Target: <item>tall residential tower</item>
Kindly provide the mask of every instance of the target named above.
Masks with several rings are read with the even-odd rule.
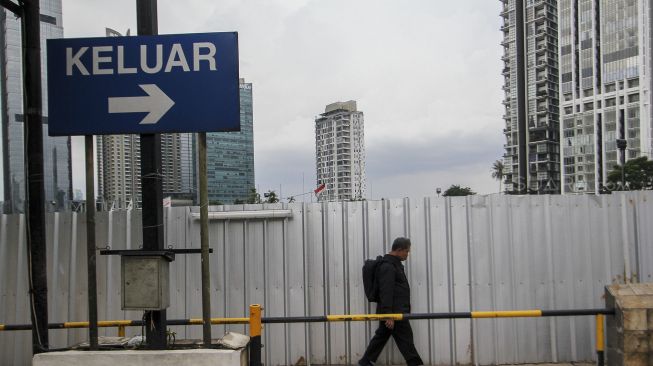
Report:
[[[142,201],[141,183],[140,142],[140,135],[124,135],[99,135],[96,142],[98,159],[98,194],[100,201],[104,203],[107,208],[125,208],[132,204],[138,207]],[[183,134],[174,133],[170,134],[161,134],[161,150],[163,185],[162,190],[165,195],[170,195],[190,192],[182,192],[182,149],[181,138]]]
[[[352,200],[365,198],[366,190],[366,181],[364,135],[364,117],[362,111],[358,111],[355,100],[346,102],[338,102],[327,105],[324,113],[315,119],[316,147],[316,169],[317,185],[325,184],[325,188],[319,197],[319,201],[329,201]]]
[[[505,182],[506,192],[515,194],[538,193],[560,193],[559,101],[558,22],[556,0],[502,0],[503,8],[501,14],[504,23],[501,28],[504,38],[502,43],[504,54],[502,59],[505,63],[503,71],[505,96],[504,98],[505,112],[504,116],[506,141],[504,159],[506,177]]]

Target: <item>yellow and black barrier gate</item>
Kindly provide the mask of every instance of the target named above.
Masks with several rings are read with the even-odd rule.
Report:
[[[250,305],[249,318],[212,318],[210,323],[214,325],[225,324],[249,324],[250,339],[249,350],[249,366],[262,366],[261,351],[262,347],[261,338],[263,331],[263,324],[288,323],[343,322],[359,321],[406,320],[466,319],[499,318],[544,317],[577,316],[595,316],[596,322],[596,340],[597,366],[603,366],[605,341],[604,330],[604,315],[614,315],[614,309],[586,309],[564,310],[527,310],[505,311],[483,311],[461,312],[430,313],[391,314],[330,315],[297,317],[262,317],[263,306],[257,304]],[[119,336],[125,336],[125,326],[143,326],[143,320],[116,320],[114,321],[98,321],[98,327],[117,327]],[[89,322],[65,322],[48,324],[48,329],[88,328]],[[166,322],[170,326],[195,325],[201,325],[204,321],[200,318],[192,318],[190,319],[173,319]],[[30,330],[32,324],[10,325],[0,324],[0,331]]]

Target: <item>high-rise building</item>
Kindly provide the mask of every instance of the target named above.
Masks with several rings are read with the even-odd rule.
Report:
[[[197,193],[196,187],[198,183],[195,169],[196,165],[195,161],[196,157],[195,151],[196,145],[195,134],[191,133],[182,133],[180,136],[180,146],[181,168],[181,191],[187,194],[191,197],[196,197]]]
[[[22,79],[21,22],[11,13],[0,7],[0,69],[1,139],[2,147],[1,151],[2,191],[5,212],[25,212],[25,192],[26,190],[25,171]],[[70,145],[70,137],[48,137],[47,114],[47,88],[46,51],[45,40],[51,38],[59,38],[63,37],[61,0],[40,0],[41,22],[41,59],[43,108],[43,138],[44,180],[45,196],[49,210],[58,210],[67,208],[72,197],[72,179]]]
[[[501,28],[504,36],[502,43],[504,54],[502,58],[505,63],[503,71],[504,78],[505,132],[506,140],[504,159],[506,192],[515,194],[538,193],[560,193],[559,98],[558,34],[557,0],[540,0],[536,1],[514,0],[501,0],[503,4],[501,15],[504,22]]]
[[[218,203],[229,204],[246,201],[251,190],[255,188],[253,125],[253,106],[252,83],[247,83],[241,77],[240,82],[240,132],[230,132],[207,133],[207,159],[208,195],[210,203]],[[194,186],[198,187],[198,179],[193,179]]]
[[[124,208],[129,206],[130,204],[140,206],[142,199],[141,183],[140,142],[140,135],[101,135],[96,138],[98,161],[98,199],[110,208]],[[162,187],[164,195],[173,195],[182,193],[181,134],[161,134],[161,153],[163,182]]]
[[[653,59],[653,6],[649,0],[559,0],[562,138],[561,144],[562,152],[563,193],[599,192],[607,183],[607,176],[616,164],[621,164],[622,154],[617,145],[617,140],[625,140],[627,144],[624,154],[626,160],[642,156],[651,157],[653,117]]]
[[[319,201],[353,200],[365,198],[366,188],[365,154],[364,139],[364,117],[363,112],[357,110],[356,100],[346,102],[338,102],[327,105],[324,113],[315,119],[316,149],[316,169],[317,185],[326,185],[319,197]]]
[[[137,205],[142,202],[140,172],[140,135],[101,135],[96,137],[98,164],[98,198],[110,208],[127,208],[130,204]]]

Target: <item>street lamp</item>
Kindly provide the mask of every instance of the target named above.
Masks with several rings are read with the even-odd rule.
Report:
[[[622,189],[625,190],[625,162],[626,160],[625,151],[627,147],[627,140],[625,139],[617,139],[616,141],[617,147],[621,152],[621,179]]]
[[[436,190],[436,192],[438,196],[439,197],[441,193],[441,188],[437,187]]]

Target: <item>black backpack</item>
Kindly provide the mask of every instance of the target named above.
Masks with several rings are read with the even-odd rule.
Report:
[[[376,279],[376,271],[378,267],[383,261],[383,257],[378,255],[376,259],[369,259],[365,260],[362,270],[362,275],[365,294],[369,302],[379,302],[379,288]]]

